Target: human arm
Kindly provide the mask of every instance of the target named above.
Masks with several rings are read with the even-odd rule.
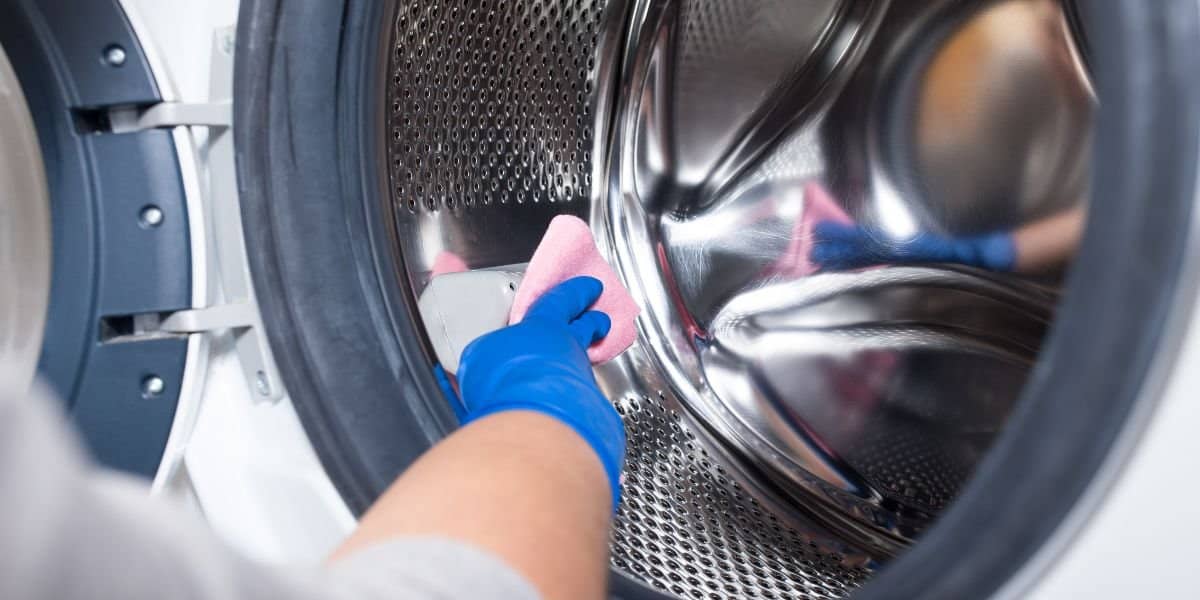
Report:
[[[904,240],[890,240],[878,232],[859,225],[827,221],[818,223],[814,228],[814,241],[811,259],[825,271],[850,270],[884,264],[953,263],[1004,272],[1010,271],[1028,275],[1042,275],[1060,270],[1068,264],[1080,245],[1087,213],[1081,205],[1023,225],[1015,230],[960,237],[947,237],[925,232]]]
[[[1011,271],[1016,263],[1017,252],[1012,234],[1004,232],[957,238],[946,237],[924,232],[904,240],[891,240],[879,232],[856,224],[823,221],[814,226],[814,241],[810,259],[826,271],[851,270],[886,264],[952,263],[999,271]]]
[[[438,536],[464,541],[495,555],[521,574],[547,598],[602,598],[605,587],[607,542],[611,505],[603,471],[593,452],[573,430],[548,416],[530,411],[502,412],[469,424],[433,448],[404,473],[362,518],[357,530],[330,559],[335,562],[372,545],[394,538],[412,536]]]
[[[51,398],[45,392],[6,389],[0,375],[0,532],[0,598],[45,599],[97,598],[186,598],[198,600],[276,598],[299,600],[412,598],[416,599],[459,598],[529,599],[537,596],[533,588],[512,569],[482,549],[444,537],[409,537],[390,540],[348,557],[334,565],[283,568],[246,559],[223,544],[192,512],[180,509],[161,498],[152,498],[145,483],[92,466]]]
[[[1038,274],[1051,273],[1063,269],[1075,255],[1081,243],[1086,223],[1086,209],[1082,206],[1077,206],[1026,225],[1016,230],[1013,234],[1016,251],[1016,271],[1028,274]]]
[[[193,514],[151,497],[144,483],[91,466],[52,400],[43,394],[5,388],[0,364],[0,531],[0,598],[179,598],[235,600],[242,598],[290,598],[298,600],[341,598],[536,598],[531,582],[550,597],[599,597],[603,592],[605,542],[613,488],[606,477],[624,444],[617,416],[606,422],[610,436],[620,437],[603,460],[569,415],[588,414],[578,409],[556,419],[529,410],[504,410],[542,385],[547,401],[572,386],[580,393],[563,398],[562,405],[587,399],[593,408],[611,408],[595,388],[586,359],[580,366],[581,342],[576,342],[568,372],[547,378],[534,359],[504,370],[505,360],[483,360],[472,389],[488,391],[491,374],[520,377],[525,366],[526,382],[502,387],[518,395],[468,393],[475,409],[491,408],[420,460],[363,520],[363,525],[327,567],[281,568],[249,561],[224,545]],[[603,335],[595,315],[576,325],[563,321],[569,335]],[[511,344],[500,335],[492,346],[509,355]]]
[[[517,569],[549,598],[599,598],[604,594],[608,522],[619,493],[616,483],[625,439],[619,417],[595,385],[584,349],[609,331],[607,316],[586,310],[602,292],[598,280],[578,277],[555,288],[538,301],[520,324],[483,337],[465,350],[459,372],[468,424],[434,448],[409,469],[364,517],[358,530],[334,556],[334,560],[379,541],[399,536],[436,534],[462,540],[488,550]]]

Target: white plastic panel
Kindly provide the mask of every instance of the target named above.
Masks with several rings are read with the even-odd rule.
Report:
[[[355,527],[355,520],[322,468],[287,397],[273,403],[258,400],[246,380],[230,332],[191,335],[184,390],[172,433],[154,491],[181,496],[205,517],[217,533],[235,548],[256,560],[293,565],[318,564]],[[237,0],[122,0],[122,4],[144,47],[166,101],[194,103],[210,102],[212,56],[216,32],[230,30],[237,20]],[[210,239],[214,230],[211,191],[222,187],[210,185],[208,127],[177,127],[174,132],[188,196],[193,241],[195,308],[214,306],[223,302],[218,261]],[[232,173],[232,168],[214,171]]]

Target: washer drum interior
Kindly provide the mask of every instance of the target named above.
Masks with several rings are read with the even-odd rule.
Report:
[[[955,495],[1004,421],[1035,357],[1056,296],[1053,277],[1035,283],[1006,274],[928,266],[900,266],[870,271],[793,273],[784,264],[815,184],[822,185],[855,220],[901,240],[921,230],[960,236],[1009,229],[1079,207],[1085,173],[1091,93],[1061,9],[1054,2],[1009,2],[964,8],[947,2],[904,7],[883,2],[692,2],[669,3],[577,2],[485,3],[467,6],[400,3],[394,20],[388,156],[393,206],[409,285],[419,293],[441,253],[454,253],[476,269],[527,260],[551,216],[567,212],[587,218],[645,308],[640,345],[601,373],[602,384],[626,419],[630,442],[622,505],[613,537],[613,567],[678,594],[839,596],[916,537]]]
[[[452,253],[474,269],[527,262],[552,217],[568,213],[588,219],[602,250],[642,306],[637,345],[596,372],[600,384],[624,418],[629,444],[611,551],[615,593],[625,596],[822,598],[845,597],[935,529],[1005,435],[1027,385],[1048,385],[1037,375],[1068,303],[1071,278],[1093,277],[1084,230],[1109,221],[1088,212],[1095,116],[1104,88],[1091,66],[1133,47],[1095,46],[1073,3],[1050,0],[891,2],[884,0],[561,0],[388,3],[306,8],[279,19],[276,2],[245,4],[239,26],[236,118],[268,127],[236,129],[248,247],[263,315],[297,411],[334,482],[355,511],[363,509],[411,459],[455,425],[429,373],[432,356],[414,306],[440,260]],[[999,263],[960,254],[913,255],[913,243],[997,239],[1016,239],[1015,257]],[[1148,178],[1187,213],[1193,143],[1178,142],[1179,178]],[[854,234],[857,262],[813,261],[831,222]],[[1150,251],[1177,258],[1183,234],[1160,222]],[[288,49],[323,45],[340,52],[298,60]],[[1074,501],[1067,496],[1045,515],[1058,520]],[[1183,73],[1173,61],[1162,61],[1164,81]],[[404,401],[376,396],[390,385]]]

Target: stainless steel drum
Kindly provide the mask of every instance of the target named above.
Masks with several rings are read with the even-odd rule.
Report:
[[[419,294],[440,255],[453,252],[474,268],[527,261],[552,216],[569,212],[589,219],[601,247],[642,306],[637,346],[598,372],[601,384],[624,417],[630,440],[621,511],[612,538],[614,567],[656,588],[685,597],[842,597],[915,539],[955,497],[1009,414],[1053,317],[1059,278],[1068,266],[1082,229],[1093,94],[1067,6],[1051,0],[888,2],[884,0],[559,0],[426,3],[412,0],[397,6],[389,69],[391,206],[409,284]],[[814,247],[830,248],[825,223],[842,225],[841,261],[815,260]],[[989,250],[988,241],[1007,240],[1008,260],[990,261],[945,248]]]

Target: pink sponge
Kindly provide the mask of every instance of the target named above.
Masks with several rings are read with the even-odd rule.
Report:
[[[533,302],[554,286],[573,277],[583,275],[595,277],[603,283],[604,291],[592,309],[606,313],[612,321],[612,327],[606,338],[588,348],[588,357],[594,365],[605,362],[615,357],[630,347],[636,339],[635,321],[640,309],[612,269],[600,255],[589,227],[585,222],[575,216],[559,215],[552,220],[529,264],[514,300],[509,319],[510,323],[519,322]]]
[[[796,222],[790,243],[784,254],[774,265],[772,271],[786,277],[802,277],[810,275],[819,270],[818,266],[813,264],[810,257],[813,245],[813,229],[818,222],[827,221],[851,225],[853,221],[841,208],[830,192],[822,185],[815,181],[810,181],[804,185],[805,198],[801,218]]]

